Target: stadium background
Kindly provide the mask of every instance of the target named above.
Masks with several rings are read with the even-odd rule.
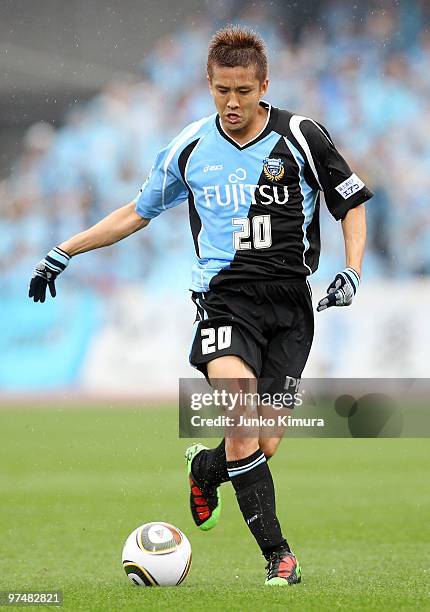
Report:
[[[208,36],[228,21],[252,24],[267,40],[271,64],[269,101],[324,122],[354,168],[376,192],[368,208],[369,236],[363,283],[352,308],[316,313],[316,339],[306,372],[307,376],[428,376],[428,318],[430,258],[428,195],[430,191],[430,12],[428,1],[339,1],[263,2],[182,0],[173,7],[169,0],[67,0],[0,0],[0,543],[0,590],[62,589],[67,610],[170,610],[239,612],[285,610],[428,610],[429,540],[428,439],[287,439],[269,465],[276,481],[278,514],[305,571],[301,588],[282,593],[262,589],[263,563],[236,506],[232,487],[223,487],[223,517],[213,534],[196,531],[188,510],[183,454],[187,441],[178,438],[177,378],[195,373],[186,365],[194,315],[187,291],[192,255],[186,203],[153,221],[148,228],[113,247],[75,258],[58,283],[58,297],[41,305],[27,299],[28,280],[36,263],[54,245],[135,197],[157,150],[186,123],[213,110],[203,74]],[[120,564],[120,551],[126,537],[139,523],[161,519],[179,526],[191,540],[194,566],[181,588],[143,591],[129,586]],[[340,227],[323,210],[321,268],[312,283],[316,301],[344,262]]]
[[[269,45],[271,86],[267,98],[276,105],[310,116],[325,124],[354,169],[372,188],[376,197],[368,204],[369,235],[362,287],[352,309],[318,313],[314,348],[305,374],[312,376],[426,376],[430,328],[424,324],[429,296],[430,251],[428,194],[430,190],[430,58],[429,5],[425,2],[329,2],[291,4],[279,2],[182,2],[173,11],[163,2],[60,3],[46,0],[41,3],[3,2],[1,6],[0,93],[1,140],[0,227],[1,276],[0,327],[0,390],[5,393],[68,391],[81,393],[156,394],[176,393],[177,376],[195,375],[187,363],[194,313],[188,294],[192,250],[186,204],[153,221],[149,228],[113,247],[75,258],[58,285],[58,299],[39,305],[26,300],[27,283],[35,264],[50,248],[135,197],[155,155],[184,124],[213,111],[205,80],[205,59],[208,37],[222,23],[241,21],[257,28]],[[320,269],[312,281],[316,300],[344,262],[341,230],[322,207],[322,253]]]

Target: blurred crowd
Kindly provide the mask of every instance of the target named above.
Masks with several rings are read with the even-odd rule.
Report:
[[[141,78],[133,82],[113,81],[90,102],[74,106],[59,130],[46,123],[34,124],[26,134],[24,151],[11,176],[0,185],[0,265],[2,269],[2,283],[21,292],[35,264],[51,247],[95,222],[115,208],[134,199],[157,152],[188,123],[214,111],[204,74],[208,41],[215,29],[229,20],[253,26],[266,40],[270,62],[270,87],[267,99],[277,106],[314,118],[325,125],[354,170],[376,194],[368,206],[369,232],[365,276],[403,278],[430,274],[430,217],[428,203],[430,185],[430,13],[424,2],[392,3],[385,9],[371,9],[364,1],[353,8],[340,1],[325,2],[301,27],[291,25],[281,3],[269,11],[262,4],[225,3],[225,14],[212,14],[208,3],[207,17],[188,22],[177,33],[163,37],[141,63]],[[108,293],[124,281],[143,280],[151,292],[168,286],[174,291],[187,288],[193,251],[188,224],[188,211],[186,203],[152,221],[149,227],[118,245],[79,258],[68,270],[71,281]],[[328,280],[344,262],[340,228],[322,209],[322,254],[320,275]]]

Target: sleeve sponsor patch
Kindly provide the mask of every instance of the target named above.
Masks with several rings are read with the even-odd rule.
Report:
[[[335,187],[336,191],[346,200],[364,187],[364,184],[358,176],[354,172],[350,177]]]

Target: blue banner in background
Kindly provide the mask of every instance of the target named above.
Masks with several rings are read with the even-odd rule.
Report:
[[[78,381],[81,367],[90,342],[99,326],[103,306],[101,298],[89,292],[80,290],[74,294],[62,292],[61,299],[52,300],[49,296],[44,304],[35,304],[24,295],[3,298],[0,303],[0,391],[56,390],[74,384]]]

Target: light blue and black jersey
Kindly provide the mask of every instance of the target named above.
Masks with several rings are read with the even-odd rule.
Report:
[[[372,197],[372,193],[351,169],[335,147],[327,131],[313,120],[260,103],[268,109],[267,123],[261,133],[245,145],[239,145],[224,132],[218,114],[207,117],[189,125],[159,154],[135,201],[137,213],[148,220],[188,199],[190,221],[196,254],[191,290],[204,292],[225,282],[250,282],[261,280],[303,278],[317,269],[320,250],[319,219],[319,199],[322,191],[329,210],[336,219],[342,219],[349,210]]]

